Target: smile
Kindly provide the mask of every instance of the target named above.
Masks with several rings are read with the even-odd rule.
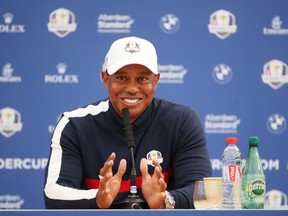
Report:
[[[139,102],[141,100],[139,99],[131,99],[125,98],[123,99],[126,104],[135,104]]]

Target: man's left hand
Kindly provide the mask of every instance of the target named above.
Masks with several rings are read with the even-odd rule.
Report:
[[[140,168],[142,175],[142,191],[144,198],[149,206],[150,209],[163,209],[165,208],[164,204],[165,196],[166,198],[165,192],[167,185],[165,181],[164,182],[164,177],[162,173],[161,166],[156,161],[152,161],[155,167],[154,172],[152,176],[148,173],[148,169],[147,160],[144,158],[142,158],[140,164]]]

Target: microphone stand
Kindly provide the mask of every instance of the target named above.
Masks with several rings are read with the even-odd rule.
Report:
[[[129,110],[125,107],[122,111],[124,126],[126,136],[128,144],[128,147],[130,150],[132,160],[132,164],[130,182],[130,193],[127,198],[112,205],[111,208],[116,209],[149,209],[149,207],[147,203],[137,195],[136,176],[137,178],[135,165],[134,150],[134,145],[135,147],[132,128],[130,122]]]

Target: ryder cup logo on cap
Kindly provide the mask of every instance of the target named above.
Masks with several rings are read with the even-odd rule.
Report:
[[[127,37],[120,39],[116,40],[111,46],[106,56],[104,65],[103,70],[106,70],[109,75],[113,74],[123,67],[127,65],[134,64],[138,64],[142,65],[146,67],[155,74],[158,74],[157,63],[157,56],[155,48],[153,44],[147,40],[136,37]]]

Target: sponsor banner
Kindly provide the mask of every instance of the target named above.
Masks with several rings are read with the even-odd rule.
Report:
[[[215,34],[218,38],[222,39],[226,39],[228,37],[232,34],[236,33],[237,29],[236,20],[235,16],[230,12],[226,10],[219,10],[217,11],[216,11],[210,15],[210,22],[208,25],[208,29],[211,34]]]
[[[288,28],[282,28],[283,21],[281,20],[280,16],[276,16],[272,18],[271,23],[271,27],[264,27],[263,30],[263,34],[266,35],[288,35]]]
[[[75,32],[76,30],[77,25],[75,19],[75,14],[71,11],[67,9],[63,8],[59,8],[50,13],[49,18],[49,23],[47,24],[48,30],[48,31],[53,33],[57,36],[61,38],[63,38],[65,37],[72,32]]]
[[[180,21],[178,17],[174,14],[166,14],[162,16],[160,20],[160,28],[164,33],[169,34],[173,34],[177,32],[179,30],[180,26]]]
[[[14,69],[15,68],[13,68],[11,63],[7,63],[3,66],[2,71],[2,76],[0,76],[0,83],[20,83],[22,80],[23,79],[19,76],[17,76],[13,75]]]
[[[278,159],[267,159],[263,158],[262,160],[261,158],[262,166],[264,171],[280,171],[280,160]],[[222,161],[221,159],[213,158],[211,159],[210,159],[212,167],[212,170],[221,170],[222,168]],[[242,169],[244,168],[246,161],[246,159],[242,159]]]
[[[77,84],[79,83],[79,79],[77,74],[65,74],[67,69],[68,65],[64,63],[60,63],[56,65],[57,70],[58,74],[46,74],[44,78],[44,82],[46,83],[59,84]]]
[[[25,33],[26,31],[25,27],[27,27],[23,24],[14,24],[13,18],[14,20],[14,14],[9,12],[7,12],[2,16],[4,20],[4,24],[0,22],[0,34],[3,33]]]
[[[220,114],[207,114],[205,118],[204,127],[205,133],[208,134],[237,134],[237,129],[241,122],[241,118],[240,120],[237,115]]]
[[[20,209],[24,203],[25,201],[20,195],[16,195],[6,194],[4,195],[0,194],[0,209]]]
[[[4,137],[8,138],[12,136],[17,132],[20,132],[22,129],[23,124],[21,120],[21,113],[14,109],[9,107],[6,107],[0,110],[0,132]]]
[[[126,34],[130,33],[134,23],[134,19],[129,15],[125,14],[100,14],[98,18],[97,25],[97,32],[100,33],[126,33]]]
[[[48,160],[47,158],[0,158],[0,170],[44,170],[46,167]]]
[[[182,65],[175,65],[171,64],[165,65],[160,65],[159,63],[158,68],[159,72],[161,73],[159,83],[164,84],[183,84],[184,82],[185,77],[187,73],[187,69]]]

